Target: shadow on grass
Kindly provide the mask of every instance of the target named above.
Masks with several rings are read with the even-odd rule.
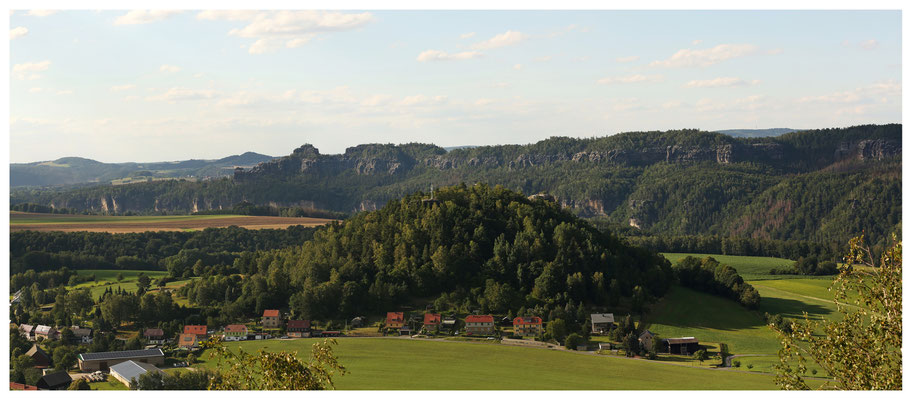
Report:
[[[804,311],[808,313],[811,319],[822,319],[835,311],[826,307],[816,304],[803,302],[798,300],[774,297],[762,297],[760,304],[761,311],[773,314],[781,314],[783,317],[793,319],[802,319]]]

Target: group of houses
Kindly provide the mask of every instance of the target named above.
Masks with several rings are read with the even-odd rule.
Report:
[[[49,340],[56,340],[61,339],[61,332],[54,327],[43,325],[38,325],[20,324],[18,330],[23,337],[30,341],[36,341],[40,339]],[[82,328],[78,326],[72,326],[68,329],[73,333],[71,340],[76,344],[92,344],[92,328]]]
[[[415,316],[411,321],[407,321],[404,312],[388,312],[385,326],[388,331],[397,331],[401,335],[412,335],[414,327],[420,324],[420,331],[428,332],[449,331],[455,331],[457,324],[457,319],[454,315],[445,317],[438,313],[425,313],[422,320]],[[480,336],[491,335],[495,333],[495,319],[493,315],[469,315],[464,318],[465,326],[465,334],[471,336]],[[529,317],[516,317],[512,321],[515,334],[523,336],[540,336],[543,332],[542,318],[535,316]]]

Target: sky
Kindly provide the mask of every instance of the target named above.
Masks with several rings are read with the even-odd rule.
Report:
[[[33,162],[74,155],[106,162],[138,162],[218,158],[250,151],[281,157],[307,142],[328,155],[362,143],[432,143],[443,146],[531,143],[553,136],[594,137],[632,131],[696,128],[705,130],[789,127],[803,129],[901,122],[901,13],[897,11],[235,11],[146,10],[66,11],[18,10],[10,13],[10,162]]]

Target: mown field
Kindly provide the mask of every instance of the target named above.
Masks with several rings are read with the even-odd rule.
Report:
[[[97,281],[85,282],[68,288],[80,289],[81,288],[88,288],[94,299],[98,299],[109,287],[113,292],[120,288],[127,291],[134,292],[138,289],[137,284],[139,274],[143,273],[154,280],[168,275],[166,271],[117,270],[77,270],[76,272],[82,276],[88,276],[95,275]],[[188,283],[189,279],[167,282],[165,288],[175,289]],[[186,301],[174,295],[175,303],[186,305]],[[149,291],[154,291],[158,290],[158,286],[153,283]],[[118,282],[116,278],[118,274],[123,274],[124,279]]]
[[[183,231],[225,227],[234,225],[249,229],[282,229],[294,225],[315,226],[330,223],[330,219],[304,217],[296,218],[286,217],[228,215],[186,215],[164,216],[116,216],[51,214],[10,212],[10,230],[58,231],[73,232],[80,231],[122,233],[153,231]]]
[[[706,390],[745,390],[776,389],[771,376],[752,373],[684,367],[652,362],[563,351],[455,341],[429,341],[389,338],[340,338],[334,352],[351,374],[336,378],[337,389],[358,390],[429,390],[464,389],[544,390],[548,389],[631,390],[699,389]],[[307,357],[314,339],[296,339],[241,342],[229,345],[234,349],[240,346],[249,352],[263,349],[269,351],[298,351],[300,356]],[[215,368],[216,363],[205,353],[200,359],[208,366]]]
[[[721,263],[729,265],[736,269],[741,276],[746,280],[777,279],[788,279],[794,277],[794,275],[770,275],[769,272],[771,268],[786,268],[791,266],[794,262],[793,260],[771,257],[743,256],[738,256],[711,254],[687,253],[661,253],[673,264],[688,256],[692,256],[701,259],[708,257],[712,257]]]

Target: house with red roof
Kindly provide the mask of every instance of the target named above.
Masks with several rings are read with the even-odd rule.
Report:
[[[492,315],[470,315],[465,318],[466,325],[465,329],[467,335],[489,335],[494,333],[494,319]]]
[[[205,337],[207,334],[207,325],[185,325],[183,332],[185,334],[191,334],[196,335],[200,337]]]
[[[311,325],[311,320],[289,320],[286,325],[286,332],[289,337],[294,337],[298,338],[305,337],[310,337]]]
[[[225,327],[224,332],[223,339],[226,341],[238,341],[247,339],[248,330],[246,326],[242,324],[233,324]]]
[[[265,328],[279,328],[282,326],[282,322],[280,318],[280,314],[279,310],[264,310],[262,318],[262,326]]]
[[[179,335],[178,346],[183,349],[194,349],[199,347],[199,339],[200,337],[195,334],[189,333],[186,333]]]
[[[429,332],[433,332],[439,329],[441,322],[441,315],[436,313],[425,313],[424,316],[424,329]]]
[[[513,323],[514,334],[520,336],[531,336],[538,337],[543,333],[542,318],[535,316],[529,317],[518,317],[514,318]]]
[[[404,312],[388,312],[386,320],[386,329],[399,329],[403,327],[405,319],[404,318]]]

